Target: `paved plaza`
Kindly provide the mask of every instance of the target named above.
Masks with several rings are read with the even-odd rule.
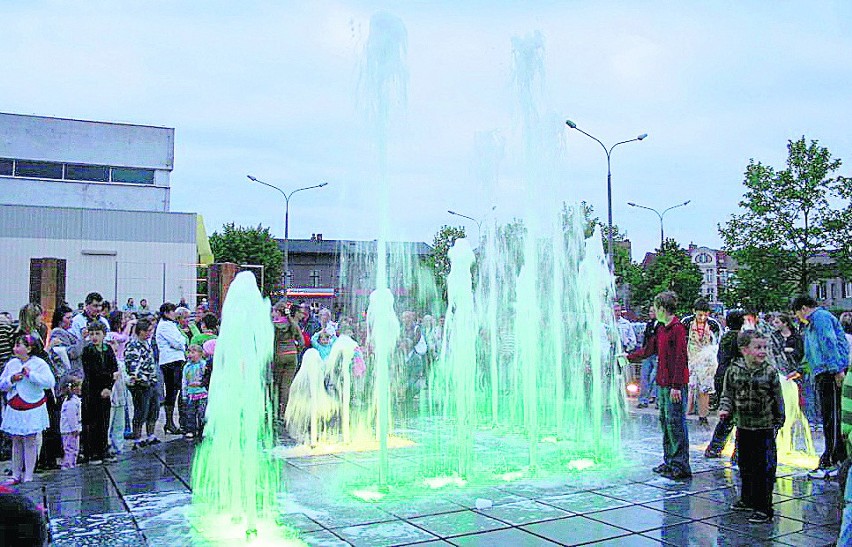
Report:
[[[656,476],[649,469],[660,461],[660,433],[653,411],[632,411],[624,431],[626,463],[616,469],[572,471],[561,477],[520,480],[482,486],[448,487],[420,497],[388,497],[371,503],[343,493],[331,486],[335,477],[360,470],[367,471],[377,456],[371,452],[287,458],[284,469],[287,491],[280,497],[280,521],[299,531],[307,545],[607,545],[781,545],[814,546],[832,545],[838,535],[841,510],[837,483],[808,480],[803,469],[780,465],[775,493],[775,516],[771,524],[748,524],[748,513],[732,513],[728,506],[736,499],[737,473],[726,459],[706,460],[700,452],[711,432],[690,420],[693,479],[680,483]],[[101,545],[207,545],[193,534],[185,514],[190,501],[190,473],[194,444],[181,438],[155,446],[127,453],[112,465],[84,465],[76,469],[42,474],[20,490],[41,502],[43,485],[49,504],[54,543],[58,546]],[[395,456],[391,465],[399,465],[405,456]]]

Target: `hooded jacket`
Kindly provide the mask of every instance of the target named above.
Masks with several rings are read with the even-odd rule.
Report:
[[[724,385],[718,411],[724,411],[731,414],[738,428],[749,430],[780,428],[785,422],[784,404],[778,371],[767,363],[749,367],[744,358],[736,358],[725,373]]]

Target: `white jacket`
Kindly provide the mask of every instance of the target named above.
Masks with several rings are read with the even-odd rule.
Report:
[[[158,321],[155,340],[159,351],[159,360],[158,364],[161,366],[165,364],[181,361],[185,361],[185,353],[187,342],[186,338],[180,330],[176,322],[165,319]]]

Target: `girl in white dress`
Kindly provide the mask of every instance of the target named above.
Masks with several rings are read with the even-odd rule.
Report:
[[[49,419],[46,404],[47,400],[45,390],[54,388],[55,379],[47,363],[36,355],[42,353],[42,344],[38,338],[29,334],[21,334],[16,339],[13,351],[15,356],[6,364],[0,377],[0,388],[6,395],[7,403],[3,411],[1,429],[12,438],[12,476],[8,482],[12,484],[32,481],[38,453],[37,434],[49,428]]]

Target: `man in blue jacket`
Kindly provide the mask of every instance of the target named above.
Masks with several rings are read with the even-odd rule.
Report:
[[[805,357],[813,372],[817,394],[820,400],[825,440],[825,449],[820,458],[819,467],[810,473],[812,477],[828,477],[837,473],[837,468],[847,457],[845,445],[841,438],[840,429],[841,387],[843,383],[848,363],[849,347],[842,327],[835,316],[818,305],[815,299],[808,295],[798,295],[791,301],[791,308],[799,320],[804,325],[803,334],[805,349]]]

